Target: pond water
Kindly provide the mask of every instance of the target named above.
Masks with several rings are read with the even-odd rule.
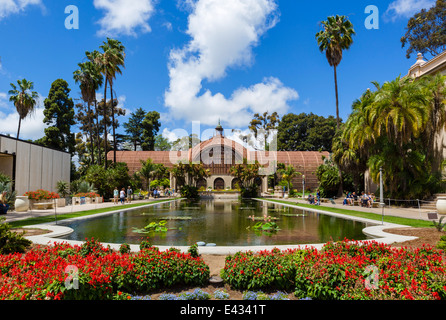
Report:
[[[221,246],[289,245],[296,244],[322,243],[332,240],[337,241],[346,238],[353,240],[364,240],[368,237],[362,233],[362,228],[368,227],[366,223],[343,219],[317,213],[254,200],[203,200],[192,202],[183,200],[166,203],[162,203],[149,207],[128,210],[105,216],[63,224],[72,228],[74,232],[62,238],[69,240],[83,240],[93,237],[104,243],[120,243],[139,244],[141,240],[149,238],[150,244],[162,246],[189,246],[197,242],[211,243]],[[256,229],[255,225],[261,222],[263,225],[265,216],[277,224],[278,230],[268,230]],[[143,229],[150,224],[156,227],[160,227],[158,231]]]

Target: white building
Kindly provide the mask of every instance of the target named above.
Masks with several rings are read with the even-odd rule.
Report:
[[[38,189],[42,189],[55,192],[57,189],[57,181],[63,181],[70,182],[71,158],[69,153],[48,148],[29,142],[11,137],[0,135],[0,171],[13,179],[17,195],[21,195],[28,191],[34,191]]]

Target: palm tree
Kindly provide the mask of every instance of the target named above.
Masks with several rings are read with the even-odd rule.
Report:
[[[78,64],[79,68],[73,74],[74,81],[79,84],[83,101],[87,103],[88,107],[88,113],[89,129],[91,148],[92,163],[94,163],[94,146],[92,125],[91,108],[92,103],[96,101],[96,92],[102,84],[103,78],[100,73],[96,65],[91,61],[86,61],[88,62]]]
[[[142,166],[139,172],[138,173],[146,180],[146,184],[149,191],[150,189],[150,184],[151,180],[156,172],[157,168],[157,164],[154,163],[152,159],[148,158],[146,161],[140,160]]]
[[[347,50],[352,45],[353,41],[352,37],[355,33],[352,23],[348,20],[346,16],[341,16],[337,15],[328,17],[327,20],[322,22],[323,30],[317,33],[316,37],[320,51],[325,53],[329,65],[334,67],[335,92],[336,94],[336,108],[337,130],[340,126],[339,111],[338,87],[337,82],[337,67],[340,63],[342,59],[343,50]]]
[[[104,51],[98,58],[97,56],[97,61],[100,66],[101,72],[105,76],[104,97],[104,101],[105,105],[104,112],[104,122],[106,122],[107,115],[107,84],[110,84],[111,103],[112,113],[111,111],[112,118],[112,122],[114,145],[114,161],[116,164],[116,144],[115,124],[114,113],[115,115],[113,96],[113,82],[116,77],[116,73],[122,74],[120,67],[124,65],[124,61],[125,57],[124,50],[125,48],[120,41],[113,39],[107,38],[106,42],[104,41],[102,46],[99,47]],[[107,129],[105,123],[105,140],[107,140]],[[107,148],[105,144],[105,157],[107,154]],[[107,161],[105,161],[105,169],[107,166]]]
[[[422,89],[421,83],[409,78],[403,78],[397,77],[395,80],[384,83],[376,95],[374,106],[369,116],[373,127],[377,135],[387,134],[389,140],[394,142],[401,147],[412,139],[412,137],[418,137],[425,128],[429,118],[428,108],[426,108],[427,103],[427,99]]]
[[[19,121],[17,135],[17,140],[19,137],[21,125],[21,121],[33,112],[38,100],[38,93],[33,90],[34,86],[33,82],[23,79],[17,81],[18,88],[12,83],[10,84],[13,89],[8,92],[10,96],[11,94],[9,101],[13,102],[19,115]]]
[[[288,191],[291,192],[292,183],[291,182],[293,178],[301,173],[297,171],[296,170],[293,165],[289,165],[279,171],[282,176],[282,180],[286,181],[288,185]]]

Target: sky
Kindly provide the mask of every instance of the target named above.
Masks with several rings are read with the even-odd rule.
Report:
[[[255,113],[277,112],[281,117],[288,113],[312,113],[326,117],[334,115],[336,110],[333,68],[329,66],[324,53],[319,52],[315,35],[321,28],[321,22],[334,14],[346,15],[353,24],[356,34],[351,48],[345,52],[338,68],[338,78],[340,117],[345,121],[351,112],[351,104],[368,88],[373,88],[372,81],[385,82],[407,74],[408,70],[416,61],[416,55],[406,59],[406,48],[402,48],[400,39],[405,33],[408,19],[423,8],[434,6],[435,0],[351,0],[345,1],[255,0],[0,0],[0,133],[16,136],[19,117],[9,97],[10,84],[24,78],[32,82],[40,97],[36,111],[22,123],[20,138],[36,140],[44,135],[43,104],[53,81],[60,78],[67,81],[71,90],[70,97],[78,101],[81,92],[73,79],[73,73],[81,62],[86,62],[85,52],[97,50],[108,37],[120,40],[126,48],[125,67],[115,81],[114,87],[120,106],[126,110],[126,116],[117,118],[120,124],[119,133],[124,133],[122,125],[137,108],[161,113],[161,133],[171,141],[191,133],[199,133],[202,139],[211,134],[220,120],[227,136],[233,135],[232,128],[247,133],[250,121]],[[98,98],[102,97],[103,89],[99,89]],[[365,10],[370,5],[374,6],[372,11]],[[80,131],[74,126],[73,132]]]

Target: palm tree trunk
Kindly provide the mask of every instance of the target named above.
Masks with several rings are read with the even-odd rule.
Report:
[[[337,72],[336,65],[334,65],[334,76],[335,86],[336,104],[336,117],[337,125],[337,129],[338,131],[340,127],[339,110],[339,102],[338,93],[337,76]]]
[[[19,114],[19,121],[17,135],[17,139],[19,139],[19,135],[21,126],[21,120],[22,120]]]
[[[115,120],[114,116],[115,114],[115,110],[113,96],[112,83],[110,83],[111,102],[112,118],[112,122],[113,140],[113,163],[116,163],[116,142],[115,125]]]
[[[105,156],[104,161],[104,168],[107,169],[107,102],[106,98],[107,88],[107,77],[105,77],[104,94],[104,108],[103,112],[104,122],[104,152]]]
[[[91,121],[91,113],[90,102],[88,102],[88,112],[89,130],[90,137],[91,149],[91,156],[92,164],[94,164],[94,144],[92,128]]]
[[[97,101],[95,98],[95,109],[96,117],[97,135],[97,139],[98,157],[98,165],[101,165],[102,161],[101,162],[100,144],[100,130],[99,115],[97,105]]]

